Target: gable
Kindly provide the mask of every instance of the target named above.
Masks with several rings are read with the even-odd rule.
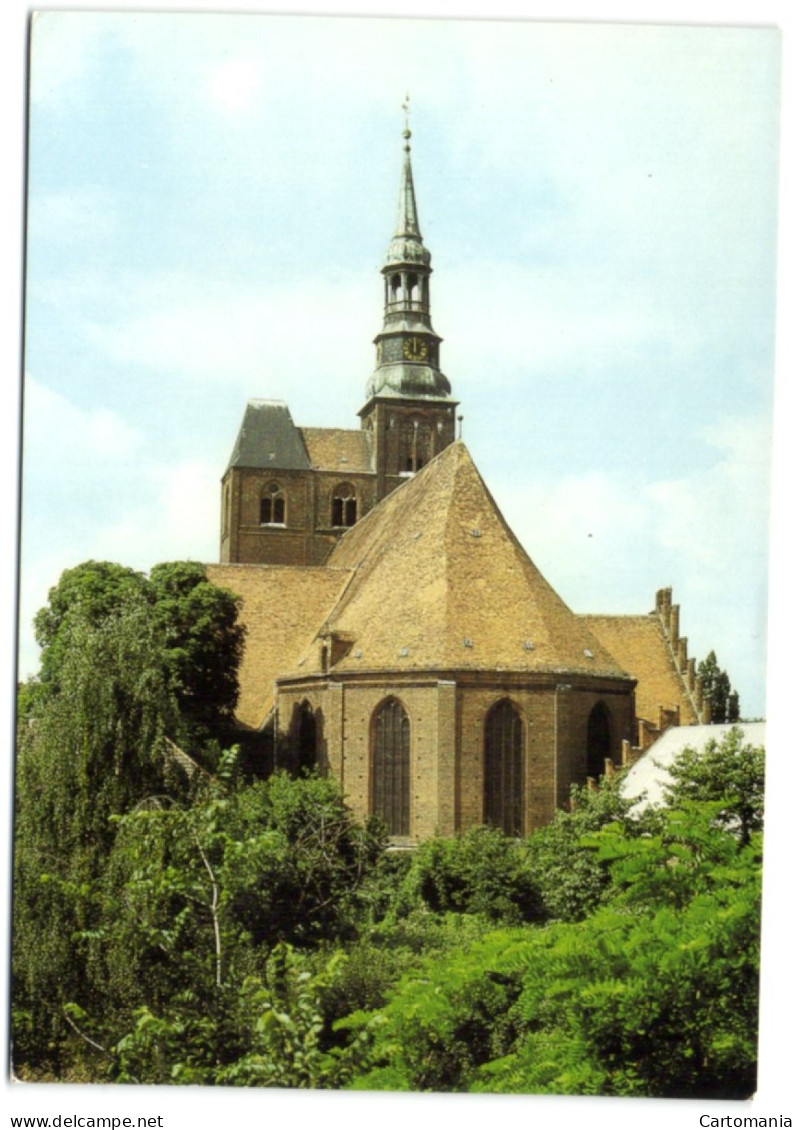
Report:
[[[661,709],[670,710],[679,707],[679,725],[691,725],[700,721],[698,712],[664,634],[659,618],[654,612],[646,615],[582,615],[578,617],[600,643],[636,681],[636,717],[656,722],[661,716]]]
[[[273,705],[274,683],[279,674],[292,672],[322,619],[333,604],[350,575],[349,571],[320,567],[234,564],[230,565],[207,565],[207,574],[210,581],[233,592],[241,599],[240,620],[246,627],[245,649],[239,673],[240,693],[236,713],[239,723],[255,730],[262,726]]]

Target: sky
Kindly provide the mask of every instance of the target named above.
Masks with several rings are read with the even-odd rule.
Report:
[[[251,18],[214,24],[211,38],[174,19],[160,36],[143,0],[125,20],[99,19],[91,0],[78,21],[56,0],[33,83],[26,184],[25,51],[29,10],[21,0],[0,5],[0,126],[4,145],[0,333],[6,363],[0,429],[4,516],[2,631],[7,687],[13,686],[14,587],[19,576],[23,675],[38,663],[27,625],[62,570],[94,555],[147,568],[158,560],[217,557],[217,489],[247,397],[284,397],[300,424],[353,426],[373,360],[372,337],[382,324],[379,266],[393,227],[400,160],[401,99],[411,93],[414,164],[422,229],[434,257],[433,311],[471,452],[511,524],[551,583],[577,611],[647,611],[656,588],[672,584],[693,655],[715,648],[751,714],[763,713],[767,466],[771,414],[777,37],[768,28],[784,31],[779,327],[772,443],[768,821],[764,888],[759,1092],[748,1113],[799,1115],[799,924],[789,886],[799,821],[799,578],[801,198],[800,116],[803,105],[803,14],[790,0],[569,0],[405,0],[405,14],[482,17],[482,24],[418,22],[405,39],[397,24],[374,20],[357,37],[310,19],[308,38],[259,34]],[[261,1094],[92,1089],[17,1087],[5,1082],[3,1096],[14,1113],[122,1113],[166,1116],[162,1125],[264,1125],[264,1119],[379,1118],[391,1130],[456,1118],[469,1128],[509,1114],[566,1125],[694,1127],[701,1114],[744,1114],[742,1105],[571,1099]],[[27,365],[23,557],[15,571],[18,379],[22,359]],[[392,0],[349,0],[350,12],[399,13]],[[307,11],[337,12],[343,0],[307,0]],[[521,20],[604,22],[565,29]],[[29,191],[27,279],[23,273],[26,187]]]
[[[764,715],[768,513],[775,305],[780,34],[775,29],[382,20],[234,15],[46,11],[33,19],[29,134],[20,672],[34,672],[39,658],[27,625],[63,569],[92,557],[146,568],[164,559],[218,559],[218,486],[248,397],[286,399],[297,424],[356,427],[382,315],[379,268],[393,229],[401,159],[402,99],[410,93],[413,160],[421,227],[433,256],[432,313],[470,452],[514,531],[557,592],[578,612],[647,612],[659,587],[672,585],[691,656],[716,651],[750,716]]]

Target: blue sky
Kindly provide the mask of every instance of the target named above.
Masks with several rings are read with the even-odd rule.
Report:
[[[30,103],[22,604],[23,629],[64,568],[95,556],[146,568],[162,559],[217,559],[218,486],[247,397],[286,398],[298,424],[356,426],[382,315],[379,265],[392,231],[401,155],[401,100],[411,95],[414,168],[422,229],[434,257],[433,314],[471,453],[512,526],[547,578],[577,612],[647,612],[657,587],[672,584],[692,655],[716,650],[751,715],[764,714],[767,529],[774,320],[779,33],[768,29],[377,20],[61,11],[37,15],[33,28]],[[36,648],[23,633],[23,672],[36,668]]]

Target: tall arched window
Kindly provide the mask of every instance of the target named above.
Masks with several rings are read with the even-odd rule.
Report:
[[[354,487],[348,483],[341,483],[334,489],[332,497],[332,527],[351,527],[357,522],[357,499]]]
[[[403,472],[416,472],[432,458],[432,435],[430,426],[419,418],[414,417],[403,422],[400,433],[399,470]]]
[[[284,525],[286,520],[286,508],[284,492],[277,483],[273,482],[266,485],[263,489],[260,501],[260,525]]]
[[[605,773],[605,759],[612,756],[612,745],[610,716],[607,706],[602,702],[598,702],[590,712],[587,725],[587,776],[597,778]]]
[[[309,702],[304,701],[300,708],[297,722],[296,749],[298,769],[303,772],[313,772],[318,766],[317,750],[317,729],[315,715]]]
[[[373,719],[371,739],[372,765],[372,812],[383,820],[391,836],[406,836],[410,834],[410,723],[407,713],[399,700],[390,697],[377,710]]]
[[[499,828],[506,834],[514,837],[523,833],[523,730],[520,715],[509,700],[504,699],[494,705],[486,715],[484,735],[484,823]]]

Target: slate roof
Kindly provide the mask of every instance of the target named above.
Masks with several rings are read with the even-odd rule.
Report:
[[[710,741],[719,741],[735,727],[730,724],[680,726],[668,729],[651,745],[649,749],[626,773],[622,786],[622,795],[627,798],[635,798],[644,793],[644,799],[633,806],[632,812],[636,815],[649,804],[660,804],[663,800],[663,789],[670,779],[666,770],[687,746],[702,753]],[[737,727],[743,734],[743,744],[755,747],[764,746],[766,739],[766,728],[763,722],[739,723]]]
[[[698,721],[697,712],[673,657],[656,613],[642,615],[581,615],[577,617],[624,669],[639,681],[636,690],[636,716],[654,722],[658,720],[660,706],[671,710],[676,706],[680,706],[680,725],[687,725]]]
[[[350,651],[332,666],[338,673],[385,670],[404,673],[416,669],[521,671],[624,677],[624,672],[544,579],[509,529],[462,442],[458,440],[384,500],[342,537],[329,558],[329,566],[354,572],[322,626],[320,635],[340,634],[353,642]],[[299,673],[318,671],[320,647],[310,647]]]
[[[240,694],[236,714],[239,722],[250,728],[260,728],[273,705],[274,682],[278,674],[294,670],[300,656],[339,594],[351,573],[327,567],[230,564],[207,565],[209,580],[236,593],[242,600],[240,619],[247,627],[244,654],[240,671]]]
[[[370,432],[363,429],[343,429],[308,427],[299,428],[311,466],[317,469],[347,472],[373,472]]]
[[[298,428],[294,424],[287,405],[283,402],[267,400],[249,400],[227,470],[232,467],[249,468],[275,468],[279,470],[303,470],[310,468],[310,462]]]

